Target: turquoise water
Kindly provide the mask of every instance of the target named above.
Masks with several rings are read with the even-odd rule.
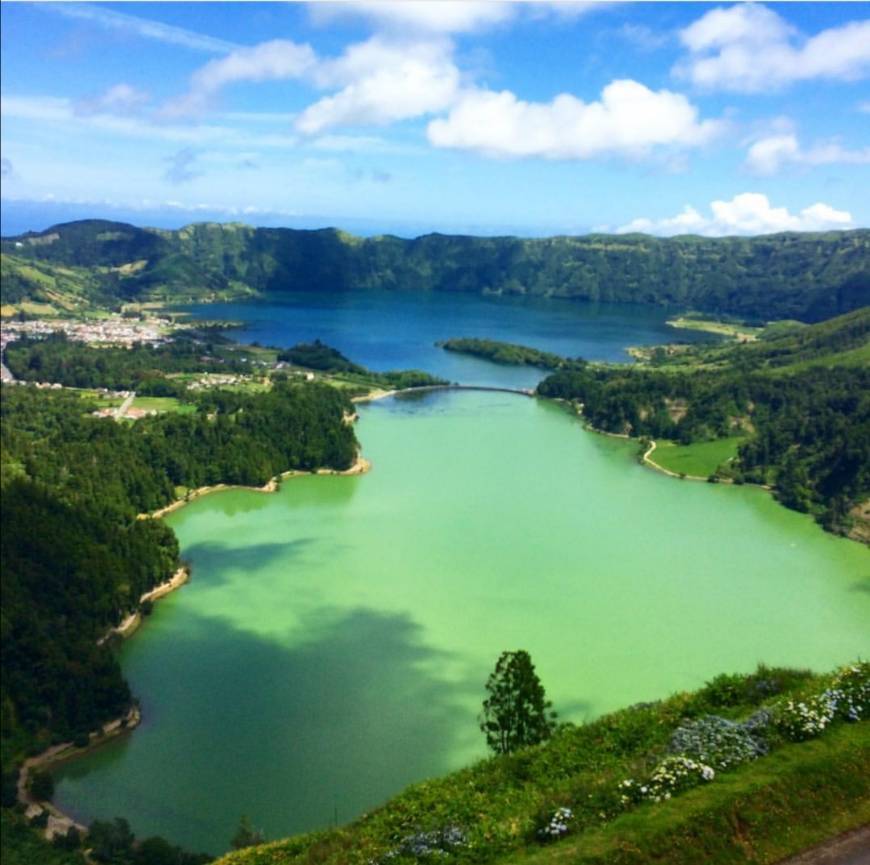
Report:
[[[338,294],[284,293],[267,302],[202,304],[180,308],[199,318],[241,321],[245,326],[230,333],[236,340],[283,347],[317,339],[341,350],[349,359],[375,370],[418,368],[464,384],[491,384],[532,388],[546,373],[535,368],[505,367],[438,349],[434,343],[453,337],[482,337],[527,345],[564,356],[604,361],[629,361],[625,347],[676,341],[707,341],[712,338],[703,333],[669,328],[665,322],[672,313],[663,308],[524,297],[497,298],[464,294],[370,291]]]
[[[870,651],[870,558],[861,546],[824,534],[809,518],[782,508],[759,489],[675,481],[636,464],[634,444],[585,432],[576,418],[558,405],[507,394],[441,391],[362,406],[358,434],[374,469],[362,477],[294,477],[274,496],[236,490],[201,499],[168,517],[194,570],[191,583],[158,604],[146,627],[122,649],[123,668],[143,706],[143,725],[132,735],[65,767],[57,776],[57,802],[85,819],[127,816],[138,835],[161,834],[191,849],[224,850],[243,812],[271,837],[347,821],[414,781],[466,764],[485,752],[476,720],[487,675],[503,649],[527,649],[561,718],[580,721],[614,708],[699,685],[721,671],[750,671],[759,662],[827,669]]]

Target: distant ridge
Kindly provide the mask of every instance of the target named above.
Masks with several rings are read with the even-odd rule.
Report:
[[[287,291],[337,292],[376,289],[554,297],[610,302],[667,305],[762,321],[786,318],[815,322],[870,304],[870,229],[817,233],[785,233],[755,237],[708,238],[691,235],[662,239],[642,234],[566,236],[533,239],[430,234],[408,240],[389,235],[363,238],[335,229],[256,228],[238,223],[199,223],[176,230],[151,229],[107,220],[82,220],[3,239],[3,303],[39,298],[40,284],[24,265],[28,263],[91,269],[90,281],[101,296],[122,300],[195,300]]]

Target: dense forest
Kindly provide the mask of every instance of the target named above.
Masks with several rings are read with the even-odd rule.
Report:
[[[90,293],[96,298],[181,300],[295,290],[329,292],[373,289],[513,294],[666,305],[737,315],[749,320],[797,319],[814,322],[870,304],[870,231],[787,233],[751,238],[708,238],[689,236],[664,239],[641,235],[596,235],[539,239],[428,235],[409,240],[391,236],[359,238],[334,229],[310,231],[250,227],[239,224],[197,224],[175,231],[144,229],[122,223],[88,219],[2,240],[4,304],[29,299],[50,302],[66,284],[75,299]]]
[[[164,414],[125,424],[89,415],[90,403],[75,392],[3,386],[0,449],[2,476],[2,657],[3,769],[30,747],[80,735],[119,713],[131,700],[114,655],[96,641],[126,613],[136,608],[142,592],[169,577],[178,564],[178,547],[173,533],[161,522],[136,516],[173,501],[180,489],[222,482],[260,485],[285,469],[348,468],[356,456],[357,444],[352,427],[344,420],[352,405],[338,389],[320,384],[295,384],[278,381],[268,393],[254,395],[217,390],[204,393],[195,414]]]
[[[835,320],[746,345],[710,348],[696,347],[671,359],[665,354],[655,359],[653,367],[599,366],[573,360],[544,380],[537,389],[541,395],[581,402],[584,416],[596,429],[640,437],[671,439],[684,444],[737,434],[748,436],[728,474],[736,481],[771,484],[783,505],[815,514],[827,529],[842,531],[848,527],[850,509],[870,495],[870,367],[862,360],[867,353],[870,310],[863,310]]]
[[[564,359],[552,353],[525,346],[493,340],[476,338],[452,338],[436,344],[448,351],[480,357],[496,363],[511,365],[526,365],[555,370],[563,365]]]

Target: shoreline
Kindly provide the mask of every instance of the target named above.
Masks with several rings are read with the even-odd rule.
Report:
[[[97,729],[88,734],[89,740],[87,745],[77,746],[74,741],[63,742],[52,746],[32,757],[26,758],[20,766],[16,788],[17,801],[24,807],[24,817],[28,823],[44,814],[48,815],[46,824],[42,829],[43,838],[51,842],[56,836],[65,836],[71,828],[86,836],[88,828],[50,801],[38,799],[31,794],[29,787],[31,772],[40,771],[86,754],[119,737],[133,731],[141,721],[141,711],[135,703],[124,715],[106,722]]]
[[[152,603],[166,596],[188,582],[190,578],[190,568],[183,564],[169,579],[141,595],[139,601],[137,609],[130,613],[117,625],[109,629],[104,636],[97,641],[97,645],[102,645],[116,635],[125,640],[134,634],[143,621],[141,606],[148,602]]]
[[[16,786],[16,799],[23,807],[28,822],[47,812],[48,816],[43,832],[44,838],[49,841],[74,829],[82,835],[87,834],[87,828],[51,801],[39,799],[32,795],[29,788],[31,773],[48,768],[84,755],[120,736],[133,731],[141,721],[141,710],[135,702],[124,715],[103,723],[98,729],[88,733],[88,744],[79,746],[73,740],[53,745],[36,755],[25,759],[21,765]],[[141,605],[147,602],[155,602],[175,591],[190,580],[190,568],[184,564],[166,581],[157,585],[140,596],[138,608],[123,619],[118,625],[111,628],[96,643],[101,646],[115,636],[126,639],[134,635],[143,621]]]
[[[698,481],[708,483],[708,477],[676,473],[662,466],[650,459],[650,455],[655,451],[657,444],[654,439],[649,439],[649,445],[642,455],[640,460],[641,464],[669,477],[680,480]],[[622,433],[614,433],[599,429],[595,427],[584,418],[582,410],[582,405],[570,400],[557,399],[556,402],[563,402],[574,410],[578,418],[582,419],[584,428],[599,435],[641,443],[641,438]],[[760,489],[772,493],[773,487],[768,484],[760,484],[747,482],[743,485]],[[729,485],[735,485],[732,478],[719,478],[718,483]]]
[[[137,515],[139,519],[159,519],[179,509],[201,497],[220,492],[231,490],[242,490],[269,494],[279,491],[281,481],[295,477],[308,476],[354,476],[364,474],[371,470],[373,463],[358,453],[355,461],[348,469],[340,470],[336,469],[322,468],[311,470],[302,470],[292,469],[275,476],[262,486],[256,486],[232,484],[219,484],[200,487],[190,491],[182,498],[152,512]]]

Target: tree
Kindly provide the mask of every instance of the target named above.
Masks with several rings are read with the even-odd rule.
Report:
[[[232,849],[238,850],[244,848],[258,845],[264,843],[264,838],[261,832],[253,828],[248,817],[243,815],[240,820],[239,826],[230,842]]]
[[[483,709],[480,719],[480,727],[486,736],[488,746],[496,753],[509,753],[521,747],[536,744],[550,737],[556,726],[556,713],[550,710],[551,704],[546,698],[544,689],[537,675],[529,653],[523,650],[503,652],[486,684],[486,689],[489,695],[483,703]]]

